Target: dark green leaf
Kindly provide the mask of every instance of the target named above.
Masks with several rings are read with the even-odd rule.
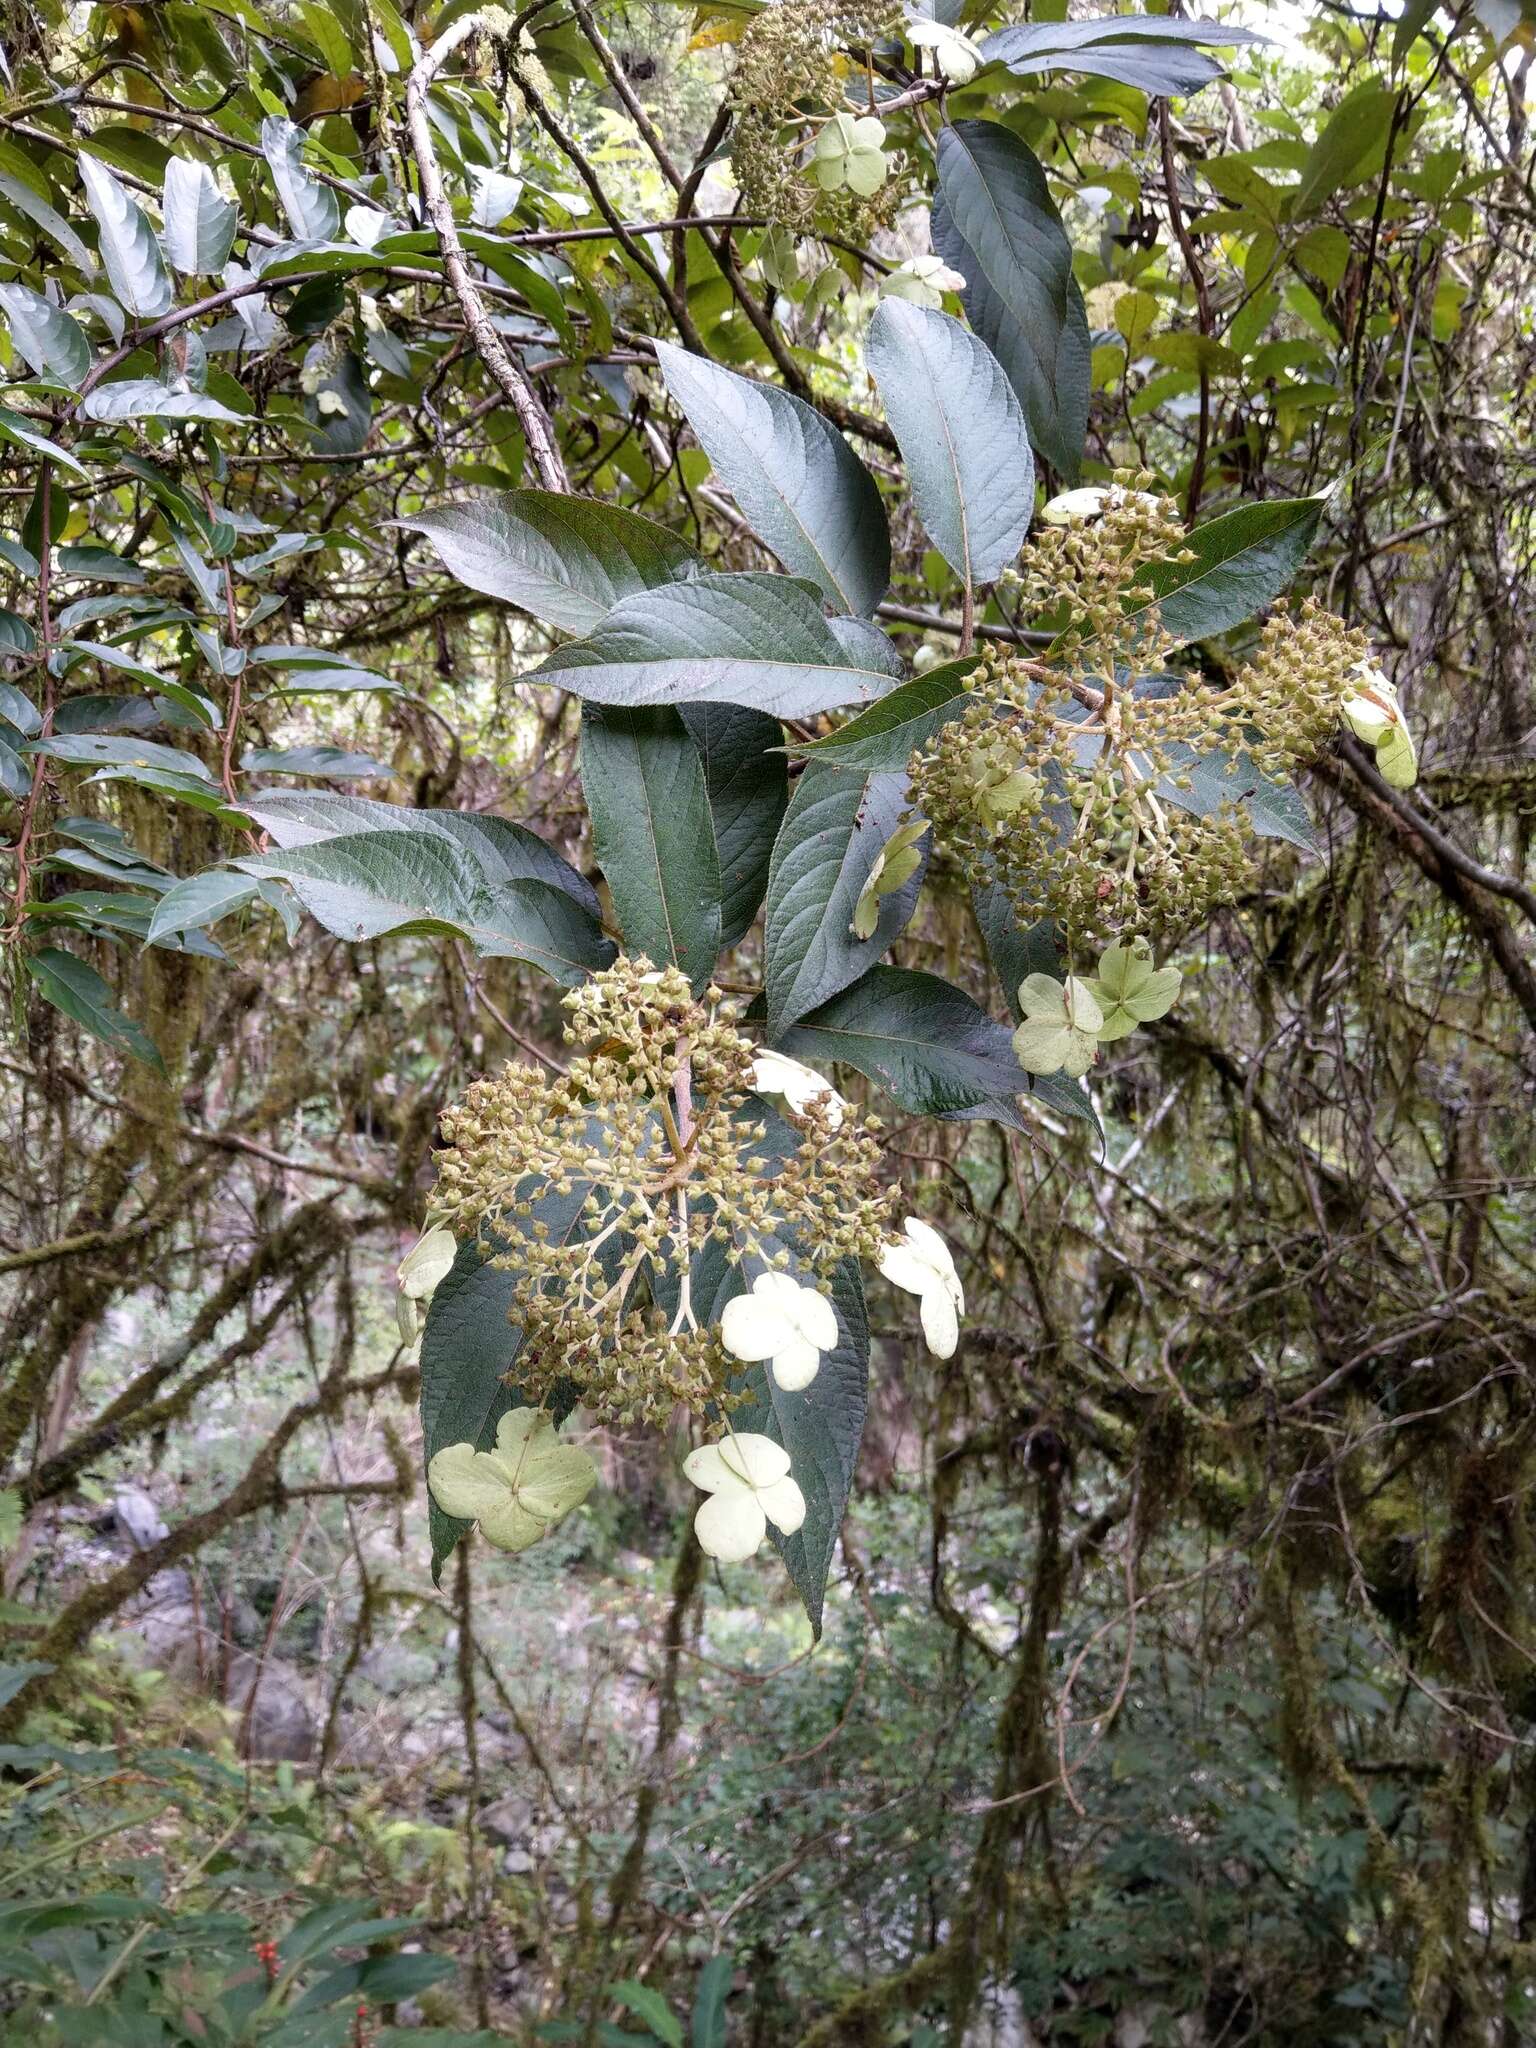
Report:
[[[677,712],[661,706],[638,710],[586,706],[582,718],[581,770],[598,860],[607,879],[627,952],[647,954],[657,964],[673,963],[687,975],[696,993],[709,983],[721,944],[721,880],[702,758]]]
[[[1351,91],[1333,113],[1314,143],[1292,196],[1291,219],[1299,221],[1322,206],[1336,192],[1376,175],[1381,169],[1397,96],[1391,88],[1370,80]]]
[[[544,491],[520,491],[420,513],[398,522],[404,529],[425,534],[452,575],[470,587],[518,606],[542,622],[572,633],[590,633],[621,598],[686,576],[699,559],[683,541],[652,522],[620,508]]]
[[[707,704],[685,707],[681,715],[702,759],[720,873],[722,951],[736,944],[750,927],[764,899],[772,851],[788,800],[787,765],[781,751],[784,731],[775,719],[740,706]]]
[[[922,867],[898,890],[881,898],[877,929],[868,941],[855,938],[850,927],[854,908],[884,843],[895,831],[908,802],[906,774],[858,775],[813,762],[803,771],[794,790],[775,848],[769,876],[764,931],[764,979],[768,1033],[771,1040],[861,975],[881,957],[910,918],[921,886]]]
[[[791,749],[843,769],[876,772],[903,772],[913,751],[926,743],[942,726],[962,714],[971,700],[964,686],[976,665],[975,656],[944,664],[909,680],[822,740],[794,745]]]
[[[870,615],[885,593],[891,574],[888,529],[878,487],[841,435],[818,411],[778,387],[745,378],[669,343],[656,342],[656,354],[669,390],[749,523],[791,574],[812,580],[834,606],[846,612]]]
[[[1014,1098],[1026,1091],[1027,1080],[1013,1052],[1009,1028],[988,1017],[967,994],[929,973],[879,965],[779,1037],[781,1048],[815,1066],[841,1060],[874,1081],[905,1109],[940,1118],[978,1109],[998,1121],[1016,1126],[1022,1123]]]
[[[1280,838],[1308,853],[1318,853],[1317,840],[1305,805],[1294,786],[1262,775],[1245,751],[1218,751],[1199,756],[1180,742],[1169,749],[1177,767],[1157,784],[1159,797],[1201,817],[1210,816],[1225,805],[1240,805],[1258,836]]]
[[[44,998],[95,1036],[163,1074],[162,1056],[142,1026],[125,1015],[115,1002],[109,986],[94,969],[74,955],[56,948],[45,948],[27,958],[28,974]]]
[[[26,420],[8,408],[0,406],[0,439],[23,448],[74,475],[88,480],[91,474],[71,453],[35,431]],[[37,571],[36,557],[32,556],[32,575]],[[60,501],[55,494],[55,505]]]
[[[175,884],[158,899],[146,936],[150,944],[175,934],[208,926],[254,899],[258,893],[258,885],[232,873],[216,870],[193,876]]]
[[[0,1664],[0,1707],[8,1704],[32,1678],[48,1675],[55,1667],[50,1663],[32,1660],[23,1662]]]
[[[1037,158],[1010,131],[995,122],[965,120],[944,126],[938,142],[939,191],[932,208],[933,248],[968,280],[964,301],[970,323],[999,360],[1021,403],[1032,444],[1069,482],[1077,475],[1086,430],[1091,352],[1082,298],[1072,274],[1072,251]]]
[[[962,580],[972,586],[993,580],[1017,557],[1034,511],[1034,464],[1020,404],[997,359],[983,342],[946,314],[889,297],[880,304],[869,331],[865,357],[906,463],[915,508],[931,540]]]
[[[1171,96],[1192,93],[1222,75],[1222,67],[1193,46],[1246,44],[1265,40],[1253,31],[1213,22],[1176,20],[1168,16],[1143,17],[1110,15],[1081,21],[1042,22],[1004,28],[982,41],[982,54],[987,61],[999,63],[1018,76],[1033,76],[1057,70],[1071,70],[1117,80],[1152,95]]]
[[[716,1955],[706,1962],[701,1972],[696,1990],[691,2023],[691,2048],[725,2048],[726,2036],[725,2004],[730,1992],[734,1968],[733,1959],[727,1955]]]
[[[1241,505],[1193,530],[1185,543],[1196,559],[1153,568],[1147,578],[1151,594],[1134,598],[1127,607],[1132,616],[1157,601],[1162,628],[1182,643],[1212,637],[1250,619],[1289,587],[1311,544],[1327,499],[1322,496]]]
[[[868,655],[849,655],[830,628],[810,585],[782,575],[702,574],[694,580],[636,594],[619,602],[589,637],[558,649],[532,672],[595,702],[631,705],[720,702],[746,705],[780,718],[804,717],[841,704],[871,702],[887,693],[892,677]]]

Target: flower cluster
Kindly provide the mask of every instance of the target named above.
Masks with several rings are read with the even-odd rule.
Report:
[[[1001,883],[1022,922],[1049,916],[1062,926],[1070,953],[1083,943],[1175,934],[1236,897],[1252,875],[1249,839],[1237,799],[1252,774],[1282,775],[1316,753],[1338,724],[1367,648],[1363,637],[1312,603],[1270,617],[1250,658],[1219,683],[1169,666],[1178,643],[1161,625],[1157,583],[1193,559],[1171,503],[1152,494],[1145,475],[1122,477],[1114,487],[1073,492],[1051,506],[1020,567],[1026,607],[1060,626],[1045,660],[988,653],[969,680],[967,708],[914,754],[910,767],[915,808],[934,825],[936,838],[975,884]],[[1191,769],[1202,755],[1223,758],[1225,779],[1218,795],[1193,789]]]
[[[850,68],[842,50],[867,50],[895,24],[896,12],[889,0],[776,0],[755,15],[741,37],[731,91],[734,113],[731,146],[733,172],[749,210],[790,226],[806,227],[813,215],[862,242],[887,221],[896,199],[882,124],[869,111],[855,116],[845,109],[845,80]]]
[[[617,1422],[663,1421],[679,1401],[697,1414],[729,1406],[739,1395],[739,1363],[782,1357],[781,1384],[806,1384],[815,1366],[792,1339],[804,1335],[824,1350],[837,1340],[832,1308],[815,1290],[846,1256],[875,1259],[892,1229],[894,1197],[881,1183],[875,1122],[853,1111],[821,1079],[778,1054],[757,1055],[717,989],[695,1001],[682,974],[636,959],[621,961],[566,997],[566,1039],[577,1051],[566,1073],[550,1076],[518,1064],[471,1085],[462,1102],[445,1112],[432,1219],[460,1240],[476,1238],[492,1262],[515,1276],[513,1316],[524,1333],[511,1373],[528,1398],[541,1400],[559,1380],[572,1386],[592,1412]],[[715,1326],[694,1294],[698,1259],[711,1245],[753,1282],[741,1309]],[[789,1114],[770,1131],[760,1094],[779,1092]],[[788,1274],[789,1246],[807,1286]]]

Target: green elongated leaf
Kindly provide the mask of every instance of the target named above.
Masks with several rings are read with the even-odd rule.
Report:
[[[971,700],[965,686],[976,665],[975,657],[965,657],[908,680],[822,740],[794,744],[789,751],[826,761],[837,768],[879,773],[904,771],[913,751],[927,742],[944,725],[962,714]]]
[[[326,745],[315,745],[285,749],[249,749],[241,756],[241,765],[246,771],[334,779],[388,777],[392,772],[388,765],[371,756]]]
[[[721,880],[702,758],[679,714],[664,707],[633,709],[586,706],[582,718],[581,771],[598,859],[608,883],[627,951],[645,953],[658,964],[673,963],[686,974],[696,993],[709,983],[721,944]]]
[[[984,61],[999,63],[1018,76],[1032,76],[1056,70],[1071,70],[1114,79],[1154,96],[1188,95],[1222,75],[1222,66],[1194,45],[1236,45],[1266,40],[1256,32],[1213,22],[1176,20],[1166,16],[1144,17],[1111,15],[1077,22],[1047,22],[1005,28],[986,38],[981,45]]]
[[[1148,576],[1149,595],[1133,599],[1127,609],[1132,615],[1158,602],[1162,627],[1181,642],[1210,638],[1248,620],[1289,587],[1313,540],[1327,497],[1321,496],[1242,505],[1196,528],[1185,540],[1194,560],[1153,567]]]
[[[24,179],[15,175],[9,168],[0,167],[0,196],[22,213],[52,239],[70,263],[88,280],[95,277],[97,266],[91,251],[69,223],[51,204]]]
[[[15,728],[24,737],[31,737],[41,731],[41,718],[36,706],[28,696],[15,686],[7,683],[0,683],[0,717]]]
[[[406,1953],[368,1957],[361,1961],[343,1964],[316,1981],[288,2008],[295,2017],[319,2011],[344,1999],[356,1999],[361,1992],[377,2003],[404,2000],[456,1973],[458,1964],[448,1957]]]
[[[643,2022],[653,2037],[665,2044],[665,2048],[683,2048],[684,2036],[682,2025],[659,1992],[653,1987],[635,1980],[625,1980],[609,1987],[611,1996]]]
[[[776,720],[742,706],[708,704],[686,707],[680,714],[702,760],[720,874],[720,949],[735,945],[750,927],[764,898],[772,852],[788,801],[787,765],[781,751],[784,731]]]
[[[1295,786],[1262,775],[1245,751],[1219,751],[1199,755],[1181,742],[1168,750],[1177,765],[1173,772],[1161,778],[1157,786],[1160,798],[1200,817],[1209,816],[1228,803],[1242,807],[1258,837],[1280,838],[1306,852],[1316,854],[1319,850],[1311,818]]]
[[[389,936],[443,935],[465,938],[482,956],[520,958],[542,968],[563,985],[573,985],[614,956],[595,919],[565,892],[542,880],[491,880],[472,852],[445,833],[367,831],[282,851],[243,857],[234,863],[242,873],[285,881],[313,917],[327,930],[354,943]]]
[[[1076,480],[1085,436],[1091,375],[1091,352],[1083,301],[1072,274],[1072,251],[1037,158],[1020,140],[997,122],[962,120],[943,127],[938,144],[939,189],[932,208],[932,244],[944,261],[968,279],[963,298],[971,326],[998,358],[1020,402],[1033,446],[1068,481]]]
[[[146,936],[151,944],[178,933],[205,928],[257,897],[258,885],[237,875],[217,870],[185,878],[166,891],[157,901]]]
[[[948,315],[889,297],[881,302],[869,329],[865,355],[905,461],[916,510],[931,540],[962,580],[970,586],[994,580],[1018,555],[1034,511],[1035,465],[1020,404],[998,360],[984,342]]]
[[[770,865],[764,928],[764,979],[768,1033],[771,1041],[874,965],[911,917],[921,885],[923,866],[901,888],[880,899],[878,924],[869,940],[856,939],[850,929],[854,910],[881,849],[896,828],[907,805],[906,774],[864,775],[841,773],[827,764],[812,763],[803,771],[793,793]]]
[[[1338,106],[1314,142],[1292,196],[1291,219],[1298,221],[1319,209],[1336,192],[1364,181],[1380,171],[1397,97],[1392,88],[1373,80],[1356,87]]]
[[[26,751],[75,765],[153,770],[182,776],[215,787],[211,771],[193,754],[133,736],[121,737],[87,733],[75,734],[55,734],[47,739],[31,742]]]
[[[28,422],[8,408],[0,406],[0,439],[26,449],[63,469],[70,474],[89,480],[91,474],[74,455],[35,431]]]
[[[717,1955],[708,1960],[701,1971],[695,1994],[690,2033],[691,2048],[725,2048],[727,2035],[725,2008],[734,1973],[734,1959],[728,1955]]]
[[[0,1707],[8,1704],[32,1678],[45,1676],[54,1670],[54,1664],[36,1660],[28,1660],[23,1662],[0,1664]]]
[[[1392,67],[1395,73],[1403,68],[1412,45],[1428,24],[1436,11],[1438,0],[1405,0],[1394,34],[1392,49]]]
[[[495,816],[393,805],[347,793],[278,790],[256,792],[243,800],[243,808],[282,848],[305,846],[363,831],[390,831],[445,836],[468,849],[489,883],[523,880],[542,881],[572,897],[595,921],[599,915],[598,896],[584,876],[526,827]]]
[[[216,729],[219,723],[219,715],[211,700],[174,677],[167,676],[137,661],[122,649],[109,644],[76,640],[61,643],[70,654],[93,660],[127,675],[185,709],[205,728]]]
[[[720,702],[746,705],[779,718],[802,717],[842,704],[870,702],[888,693],[892,678],[871,654],[847,653],[821,613],[819,597],[808,584],[788,577],[757,573],[700,575],[693,580],[639,593],[621,600],[589,636],[558,649],[532,671],[594,702],[633,705]]]
[[[590,633],[621,598],[688,576],[699,562],[692,548],[664,528],[630,511],[561,494],[528,490],[430,510],[396,522],[404,529],[425,534],[452,575],[469,587],[512,603],[542,622],[572,633]]]
[[[26,962],[29,977],[46,1000],[99,1039],[163,1074],[163,1058],[144,1028],[118,1008],[109,986],[91,966],[71,953],[49,947],[29,956]]]
[[[837,1347],[823,1354],[815,1381],[801,1392],[786,1392],[762,1366],[754,1367],[747,1380],[751,1398],[732,1414],[733,1428],[764,1433],[782,1444],[790,1454],[793,1475],[805,1498],[807,1514],[800,1530],[788,1537],[775,1533],[775,1541],[804,1603],[816,1637],[821,1634],[827,1576],[851,1489],[868,1402],[869,1333],[859,1262],[849,1258],[838,1265],[829,1292],[839,1322]],[[744,1282],[734,1268],[714,1304],[716,1315],[729,1294],[742,1291]]]
[[[295,236],[300,241],[329,241],[336,236],[340,221],[340,207],[336,193],[313,177],[303,166],[304,131],[281,116],[268,116],[262,121],[261,148],[271,170],[279,201]]]
[[[76,386],[84,378],[94,357],[90,341],[78,323],[36,292],[21,283],[0,284],[0,310],[4,313],[14,345],[36,374]]]
[[[461,1242],[453,1266],[432,1295],[422,1336],[420,1399],[424,1466],[443,1447],[467,1441],[484,1451],[494,1446],[497,1425],[505,1414],[525,1404],[519,1390],[504,1384],[522,1342],[521,1326],[509,1319],[516,1305],[514,1273],[489,1264],[478,1244]],[[577,1230],[592,1183],[581,1181],[566,1196],[530,1190],[534,1218],[547,1224],[550,1242],[563,1243]],[[445,1513],[428,1494],[433,1583],[439,1583],[442,1565],[471,1524]],[[574,1404],[574,1395],[557,1393],[551,1405],[558,1423]]]
[[[81,408],[83,415],[104,425],[147,418],[175,420],[206,420],[239,423],[242,416],[205,391],[197,391],[189,385],[171,386],[152,378],[127,378],[99,385],[86,396]]]
[[[172,308],[174,293],[155,232],[147,216],[107,166],[84,151],[77,160],[88,203],[98,225],[100,257],[115,296],[136,323],[158,319]]]
[[[811,406],[776,387],[745,378],[663,341],[655,349],[668,389],[749,523],[792,575],[806,577],[840,611],[871,615],[888,588],[890,569],[889,531],[877,485],[839,432]]]
[[[874,1081],[905,1109],[940,1118],[977,1110],[996,1121],[1018,1127],[1023,1124],[1014,1099],[1026,1091],[1027,1080],[1013,1052],[1009,1028],[987,1016],[966,993],[928,973],[878,965],[781,1036],[781,1048],[815,1066],[841,1060]]]
[[[238,208],[223,196],[208,165],[187,158],[172,158],[165,169],[162,206],[164,251],[173,267],[186,274],[216,274],[222,272],[232,247],[238,220]]]

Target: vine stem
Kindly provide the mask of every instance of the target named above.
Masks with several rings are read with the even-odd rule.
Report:
[[[422,204],[442,248],[445,268],[481,360],[517,414],[531,458],[545,490],[568,495],[570,485],[548,415],[529,381],[494,328],[485,303],[471,275],[434,150],[426,104],[427,93],[447,57],[487,22],[485,13],[477,11],[459,18],[426,50],[411,71],[406,88],[406,119],[421,186]]]

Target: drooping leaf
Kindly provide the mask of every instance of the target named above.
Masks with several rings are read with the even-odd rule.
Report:
[[[1009,1028],[987,1016],[966,993],[931,974],[880,964],[802,1020],[778,1039],[783,1050],[819,1068],[826,1062],[843,1061],[874,1081],[905,1109],[939,1118],[976,1110],[999,1122],[1017,1126],[1022,1123],[1014,1098],[1026,1091],[1026,1079],[1013,1052]]]
[[[238,217],[237,207],[223,196],[208,165],[189,158],[172,158],[166,167],[163,192],[164,251],[173,267],[186,274],[217,274],[223,270],[233,243]]]
[[[1212,637],[1250,619],[1288,588],[1310,546],[1327,500],[1325,495],[1242,505],[1192,530],[1184,545],[1195,559],[1153,567],[1146,578],[1149,594],[1133,598],[1126,609],[1132,615],[1157,602],[1162,628],[1182,643]]]
[[[209,420],[240,424],[241,416],[211,394],[186,385],[167,385],[154,378],[134,377],[100,384],[85,397],[81,409],[85,417],[106,424],[144,419]]]
[[[425,534],[452,575],[473,589],[512,603],[542,622],[572,633],[590,633],[621,598],[688,576],[699,561],[692,548],[661,526],[621,508],[550,492],[528,490],[430,510],[398,522],[404,529]]]
[[[90,342],[78,322],[22,283],[0,284],[0,310],[4,315],[15,347],[39,376],[47,376],[75,386],[85,377],[94,355]]]
[[[869,331],[865,355],[905,461],[915,507],[929,536],[962,581],[973,586],[994,580],[1017,556],[1032,518],[1035,488],[1034,462],[1019,401],[998,361],[986,344],[948,315],[888,297],[880,303]]]
[[[155,232],[147,216],[108,167],[89,153],[82,152],[77,160],[88,203],[98,225],[100,255],[114,294],[135,322],[142,323],[157,319],[172,308],[174,293]]]
[[[945,263],[968,279],[963,298],[970,324],[999,360],[1022,406],[1032,446],[1069,482],[1076,479],[1086,430],[1092,356],[1082,298],[1072,274],[1072,251],[1039,162],[1025,144],[997,122],[964,120],[943,127],[938,144],[939,189],[932,208],[932,242]]]
[[[896,772],[904,770],[913,751],[927,742],[943,725],[962,715],[970,700],[965,686],[976,665],[976,657],[964,657],[910,679],[823,739],[794,745],[791,750],[851,771]]]
[[[736,574],[702,574],[691,581],[645,591],[621,600],[587,638],[560,647],[532,672],[595,702],[625,705],[727,703],[746,705],[779,718],[805,717],[837,705],[872,702],[888,692],[893,678],[868,655],[850,655],[829,627],[811,586],[790,577],[751,572]]]
[[[262,123],[261,146],[272,174],[278,197],[295,237],[300,241],[328,241],[336,236],[340,220],[340,206],[336,193],[313,177],[303,166],[304,131],[280,116],[267,116]]]
[[[896,828],[908,801],[905,773],[873,775],[844,773],[815,761],[800,774],[774,850],[768,883],[764,936],[764,980],[768,1033],[771,1041],[874,965],[910,919],[922,883],[921,867],[900,890],[881,899],[879,919],[870,939],[855,938],[851,928],[855,908],[880,852]]]
[[[257,897],[259,885],[236,874],[215,870],[185,878],[164,893],[156,903],[146,936],[149,943],[189,930],[203,929]]]
[[[586,706],[582,718],[581,771],[598,859],[609,885],[627,951],[679,966],[697,992],[709,982],[720,947],[721,881],[702,758],[679,714],[662,706],[640,709]]]
[[[307,910],[327,930],[354,943],[391,935],[437,935],[463,937],[483,956],[521,958],[542,968],[563,985],[573,985],[614,956],[595,919],[560,888],[538,880],[491,880],[472,852],[445,832],[366,831],[282,851],[241,857],[235,864],[243,873],[286,881]]]
[[[87,479],[91,474],[72,453],[38,433],[21,416],[0,405],[0,440],[22,447],[72,475]],[[56,505],[62,501],[56,491],[54,501]]]
[[[47,947],[27,957],[26,966],[30,979],[46,1000],[99,1039],[161,1073],[165,1072],[160,1052],[143,1027],[119,1008],[106,981],[84,961],[62,949]]]
[[[1196,45],[1229,46],[1264,41],[1257,32],[1216,22],[1176,20],[1168,16],[1139,17],[1113,14],[1081,21],[1042,22],[1006,27],[983,39],[983,60],[1001,64],[1017,76],[1032,76],[1067,69],[1112,79],[1152,95],[1173,96],[1195,92],[1222,75],[1222,67]]]
[[[749,523],[791,574],[812,580],[836,608],[854,614],[870,615],[885,593],[891,573],[888,528],[877,485],[841,435],[817,410],[777,387],[738,375],[661,340],[655,349],[667,386]]]
[[[781,751],[784,731],[776,720],[741,706],[705,704],[685,707],[681,715],[702,760],[720,873],[721,950],[734,946],[750,927],[764,898],[772,852],[788,800],[787,764]]]

